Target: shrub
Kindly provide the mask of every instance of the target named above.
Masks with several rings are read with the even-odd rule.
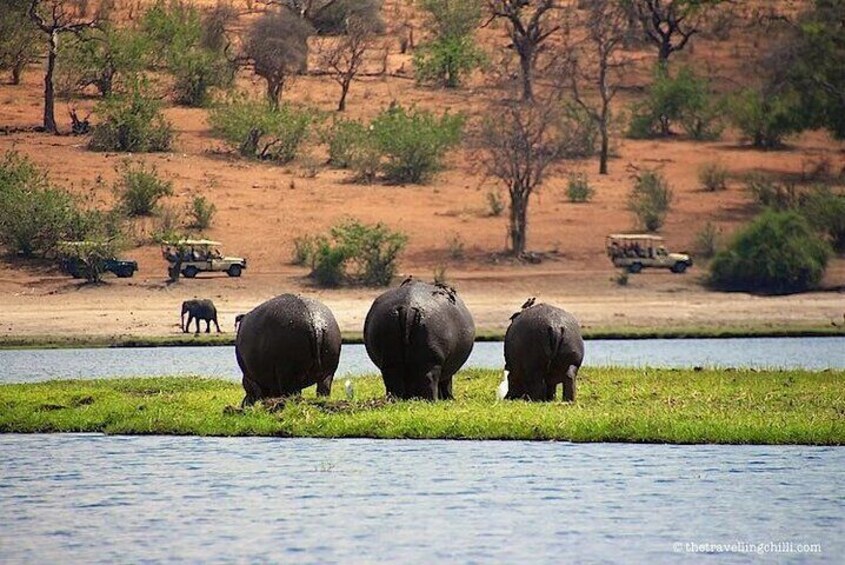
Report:
[[[781,147],[785,137],[802,129],[802,124],[799,115],[800,100],[794,93],[776,94],[753,89],[746,89],[736,93],[728,99],[728,112],[733,123],[742,133],[745,139],[750,140],[753,146],[766,149]]]
[[[95,112],[101,119],[100,123],[94,127],[92,137],[89,143],[89,148],[96,151],[147,152],[169,151],[173,138],[172,126],[165,119],[160,110],[161,104],[149,94],[145,83],[136,81],[126,95],[110,95],[96,105]]]
[[[490,216],[497,217],[501,215],[505,208],[505,204],[500,190],[496,189],[491,189],[486,194],[486,199],[488,207],[488,213]]]
[[[657,231],[663,224],[671,205],[673,194],[664,176],[659,172],[651,170],[645,170],[644,172],[636,176],[634,187],[628,198],[628,209],[635,214],[640,225],[648,231]]]
[[[147,216],[152,215],[160,198],[172,195],[173,191],[171,181],[159,178],[157,171],[154,167],[148,168],[143,162],[132,163],[126,160],[118,168],[119,178],[113,189],[124,213],[129,216]]]
[[[587,177],[582,173],[569,175],[567,189],[567,195],[570,202],[575,203],[579,203],[588,202],[592,197],[594,193],[593,189],[589,184]]]
[[[845,251],[845,195],[835,193],[828,185],[818,185],[800,198],[799,211],[814,228],[825,235],[836,251],[841,252]]]
[[[736,235],[726,249],[718,253],[711,264],[711,282],[715,287],[725,290],[780,293],[800,292],[814,288],[822,279],[830,253],[829,246],[812,229],[806,219],[795,211],[780,212],[773,210],[766,210]]]
[[[703,229],[696,235],[695,251],[697,256],[707,259],[714,257],[719,249],[719,243],[721,232],[713,223],[707,222]]]
[[[455,233],[448,240],[448,245],[449,257],[454,260],[462,260],[465,256],[465,244],[459,233]]]
[[[187,216],[191,219],[188,227],[202,230],[210,227],[217,207],[204,196],[195,196],[187,206]]]
[[[213,132],[221,137],[231,146],[247,157],[286,163],[294,159],[308,135],[310,127],[317,117],[313,110],[296,108],[287,104],[275,109],[265,101],[260,102],[241,99],[231,101],[217,106],[210,112],[209,119]]]
[[[755,202],[765,207],[770,207],[779,210],[785,210],[796,207],[798,201],[798,196],[794,185],[787,185],[775,182],[769,177],[763,174],[751,174],[746,177],[746,189],[750,194]]]
[[[725,190],[727,186],[728,171],[726,167],[720,163],[714,162],[708,162],[699,167],[698,174],[699,181],[704,189],[712,192],[720,190]]]
[[[475,39],[470,36],[465,37],[452,37],[438,38],[420,46],[414,53],[414,61],[415,76],[418,82],[433,82],[449,88],[455,88],[460,86],[464,76],[481,65],[485,60],[483,52],[476,47]]]
[[[338,0],[319,4],[314,4],[311,10],[305,14],[307,20],[320,35],[338,35],[346,33],[346,27],[349,19],[358,19],[365,22],[378,33],[382,33],[384,29],[384,23],[380,17],[381,0]],[[295,12],[300,12],[307,0],[285,0],[284,4]]]
[[[342,119],[334,121],[323,137],[328,144],[329,162],[332,166],[343,169],[352,167],[360,150],[367,142],[369,135],[367,127],[359,121]]]
[[[371,125],[373,135],[376,145],[385,158],[381,166],[385,178],[391,183],[420,183],[428,179],[442,167],[442,159],[447,149],[457,144],[460,140],[464,120],[462,116],[445,114],[438,118],[428,111],[414,109],[406,110],[399,104],[390,107],[374,119]]]
[[[343,282],[373,286],[387,286],[395,275],[397,258],[407,243],[407,236],[399,232],[394,232],[381,223],[370,225],[350,218],[330,228],[329,236],[308,236],[294,240],[294,259],[309,263],[313,266],[311,276],[322,286],[337,286]]]
[[[564,108],[562,117],[561,130],[566,132],[566,142],[562,144],[561,153],[563,157],[571,159],[586,159],[595,155],[600,133],[597,121],[593,119],[585,109],[575,104],[567,104]]]

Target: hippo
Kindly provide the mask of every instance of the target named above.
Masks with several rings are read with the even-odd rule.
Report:
[[[248,406],[262,399],[300,395],[303,388],[316,384],[318,396],[330,395],[333,378],[339,362],[341,339],[339,327],[331,311],[319,301],[298,295],[282,294],[263,303],[241,317],[237,332],[235,354],[243,375],[243,386],[246,394],[241,406]]]
[[[408,278],[400,286],[385,292],[376,298],[366,317],[364,327],[364,341],[368,355],[381,372],[388,397],[403,399],[419,398],[428,400],[453,399],[452,377],[466,361],[473,347],[475,334],[475,327],[471,314],[453,288],[440,284],[430,284]]]
[[[505,369],[507,373],[507,399],[526,399],[534,401],[554,401],[557,384],[563,383],[563,401],[575,401],[577,373],[584,359],[584,344],[578,321],[569,313],[557,307],[541,303],[535,305],[533,297],[525,303],[520,311],[512,316],[504,341]]]

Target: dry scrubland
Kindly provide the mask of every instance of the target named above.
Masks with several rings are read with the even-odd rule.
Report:
[[[375,289],[316,290],[307,281],[307,269],[290,265],[293,239],[323,230],[349,215],[367,222],[381,221],[410,236],[398,271],[430,279],[437,268],[446,268],[446,278],[464,295],[481,328],[499,330],[528,294],[570,308],[588,327],[827,327],[845,323],[841,289],[845,282],[845,261],[839,256],[830,263],[823,285],[832,291],[771,298],[713,293],[703,288],[701,262],[687,274],[651,273],[634,276],[627,287],[618,287],[603,248],[605,234],[633,229],[633,218],[626,208],[632,168],[660,168],[676,192],[674,205],[661,232],[671,249],[693,250],[696,233],[711,221],[726,237],[759,211],[739,179],[753,171],[793,180],[826,162],[832,172],[845,168],[844,148],[823,132],[810,132],[790,139],[783,151],[756,151],[742,144],[737,132],[728,129],[718,142],[694,142],[677,135],[668,139],[633,141],[614,133],[609,175],[599,177],[597,160],[570,161],[557,168],[530,202],[528,248],[548,255],[541,265],[522,265],[497,256],[506,245],[507,212],[497,218],[488,214],[487,193],[504,189],[479,169],[477,155],[466,144],[448,155],[446,169],[428,184],[399,186],[351,184],[348,172],[325,167],[325,148],[316,144],[292,163],[282,166],[239,159],[209,132],[207,110],[168,106],[164,112],[178,133],[173,152],[131,156],[154,166],[174,183],[175,194],[163,203],[181,210],[194,195],[204,195],[218,207],[214,224],[203,235],[224,242],[227,252],[248,256],[249,267],[242,279],[232,280],[217,276],[165,285],[166,267],[156,246],[145,240],[155,219],[135,221],[136,246],[123,253],[140,261],[139,274],[92,289],[61,275],[51,266],[5,258],[0,266],[0,303],[4,311],[0,336],[105,334],[158,335],[176,332],[178,303],[185,298],[199,296],[215,299],[228,326],[234,314],[282,291],[312,292],[332,307],[345,331],[358,331]],[[21,85],[0,84],[0,152],[15,148],[49,173],[51,179],[104,208],[114,203],[110,188],[124,155],[87,151],[84,138],[27,131],[41,122],[43,65],[28,66]],[[347,116],[369,119],[394,101],[435,110],[466,113],[472,129],[490,104],[502,98],[503,90],[482,73],[475,73],[461,89],[447,90],[415,85],[410,56],[399,54],[399,30],[406,19],[415,25],[417,43],[426,36],[420,17],[408,17],[405,3],[387,1],[384,8],[388,34],[378,40],[385,50],[371,55],[367,75],[351,85]],[[717,89],[728,90],[744,83],[741,61],[767,47],[765,35],[738,28],[727,40],[698,35],[688,49],[672,55],[672,65],[691,64],[712,76]],[[303,76],[284,92],[284,99],[331,111],[337,103],[338,86],[327,77]],[[652,49],[635,52],[636,61],[615,104],[620,117],[651,79]],[[701,189],[697,169],[708,162],[721,162],[729,171],[727,190],[712,192]],[[591,203],[573,204],[566,199],[566,179],[569,172],[585,172],[596,193]],[[494,24],[479,31],[479,42],[495,65],[508,42],[501,26]],[[240,72],[238,87],[258,93],[262,87],[248,72]],[[68,131],[67,103],[56,104],[60,129]],[[72,102],[84,115],[97,100],[85,97]],[[387,74],[376,74],[386,52]],[[246,26],[251,16],[243,16],[238,26]]]

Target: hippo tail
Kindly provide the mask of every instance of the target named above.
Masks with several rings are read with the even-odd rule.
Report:
[[[410,345],[412,336],[414,329],[419,323],[421,319],[419,309],[412,307],[401,306],[397,308],[398,321],[401,339],[404,346]]]
[[[323,367],[322,366],[322,357],[323,345],[325,341],[325,335],[326,331],[324,327],[313,328],[311,343],[311,353],[315,363],[315,366],[319,374],[322,374]]]

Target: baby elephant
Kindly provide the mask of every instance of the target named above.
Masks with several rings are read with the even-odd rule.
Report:
[[[195,334],[200,333],[200,320],[206,321],[206,333],[210,333],[210,325],[212,321],[215,325],[218,333],[221,332],[218,322],[216,308],[212,301],[208,299],[194,299],[187,300],[182,303],[180,322],[183,332],[188,333],[191,322],[196,320],[196,329]],[[184,318],[186,313],[188,314],[187,323]]]
[[[563,383],[563,400],[574,401],[576,394],[576,377],[584,357],[584,345],[578,321],[568,312],[547,304],[534,304],[534,298],[523,304],[522,310],[511,317],[511,323],[506,333],[504,347],[508,385],[507,399],[526,399],[534,401],[554,401],[557,384]]]
[[[334,374],[338,366],[341,346],[341,336],[338,324],[330,310],[323,304],[310,298],[289,294],[283,294],[267,301],[241,317],[237,333],[235,353],[238,364],[242,371],[245,394],[242,406],[248,406],[262,399],[299,395],[302,389],[317,383],[317,395],[326,396],[330,394]]]

